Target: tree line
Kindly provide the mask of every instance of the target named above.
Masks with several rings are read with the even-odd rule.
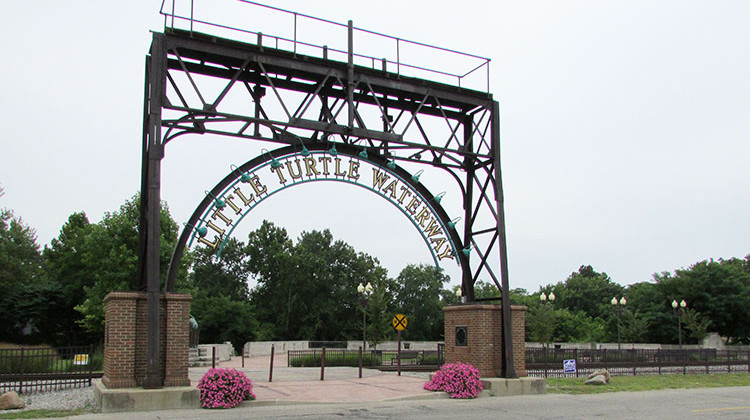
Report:
[[[408,265],[392,279],[376,258],[356,250],[350,245],[334,238],[329,230],[303,232],[294,241],[283,228],[266,221],[244,240],[229,238],[219,259],[206,247],[187,252],[177,277],[176,290],[193,295],[191,313],[201,326],[201,343],[230,341],[238,348],[249,340],[359,340],[363,332],[363,314],[366,318],[368,343],[374,344],[396,338],[390,321],[397,312],[407,315],[409,324],[402,337],[407,340],[442,340],[443,330],[443,306],[459,302],[455,294],[458,286],[448,287],[449,278],[437,267],[426,265]],[[91,223],[84,212],[73,213],[61,228],[59,236],[42,249],[37,243],[35,232],[10,210],[0,209],[0,309],[6,321],[0,324],[0,342],[70,345],[101,342],[104,328],[103,297],[112,290],[134,290],[138,287],[137,264],[139,201],[137,194],[97,223]],[[511,289],[511,303],[527,306],[527,339],[544,342],[616,341],[618,328],[624,342],[676,343],[678,334],[671,302],[686,300],[684,342],[697,342],[709,331],[717,331],[731,343],[750,342],[750,319],[744,315],[750,301],[750,255],[743,259],[707,260],[677,271],[655,274],[652,280],[621,287],[606,274],[586,265],[556,284],[545,285],[532,294],[523,289]],[[178,235],[178,225],[171,217],[165,203],[161,208],[161,254],[162,282]],[[474,286],[477,298],[496,298],[500,294],[495,285],[480,281]],[[618,318],[610,302],[613,297],[627,299]],[[356,286],[372,284],[372,292],[364,300]],[[540,301],[541,294],[557,296],[554,301]]]

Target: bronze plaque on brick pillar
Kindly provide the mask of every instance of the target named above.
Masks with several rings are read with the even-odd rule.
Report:
[[[456,346],[463,347],[468,345],[468,326],[456,326],[455,333],[455,338]]]

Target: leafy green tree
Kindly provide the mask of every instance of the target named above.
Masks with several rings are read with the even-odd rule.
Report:
[[[641,341],[655,343],[668,343],[676,340],[676,330],[674,316],[672,310],[662,289],[657,283],[647,282],[642,282],[629,285],[627,291],[628,302],[627,305],[628,310],[637,311],[639,315],[648,326],[646,331]]]
[[[603,341],[606,336],[606,322],[601,318],[591,318],[582,311],[572,312],[565,308],[562,308],[555,311],[555,325],[554,340],[560,342],[576,342],[580,343],[587,342],[596,342]]]
[[[89,331],[96,334],[102,334],[104,330],[104,308],[103,299],[110,291],[127,290],[136,290],[139,284],[137,276],[139,207],[140,196],[136,195],[121,206],[118,211],[105,214],[102,221],[92,226],[85,243],[85,251],[82,256],[84,263],[91,268],[92,284],[83,288],[85,300],[75,308],[84,316],[80,323]],[[177,238],[177,225],[171,217],[166,204],[162,202],[160,220],[160,259],[161,283],[164,284],[168,267]]]
[[[236,351],[240,351],[246,342],[257,340],[255,333],[258,329],[259,325],[256,319],[253,305],[245,300],[236,300],[229,296],[221,294],[212,296],[207,296],[200,290],[196,295],[191,305],[191,312],[198,322],[200,330],[200,341],[204,343],[222,343],[229,340]]]
[[[611,315],[609,307],[611,298],[615,296],[623,296],[624,288],[615,282],[605,273],[596,272],[591,266],[585,265],[580,267],[578,271],[572,273],[565,281],[554,286],[553,290],[557,298],[555,304],[574,313],[580,311],[592,318],[601,317],[605,319]]]
[[[637,309],[626,309],[622,311],[621,324],[621,329],[622,339],[626,342],[634,343],[641,341],[645,336],[648,329],[648,322],[639,313]]]
[[[680,301],[684,299],[687,303],[689,308],[693,308],[711,321],[711,326],[731,343],[743,343],[750,342],[750,320],[746,315],[746,311],[750,304],[750,274],[747,270],[748,258],[743,259],[715,260],[698,262],[687,269],[676,270],[673,274],[665,273],[658,276],[656,280],[659,288],[665,298],[665,305],[674,300]],[[676,328],[672,342],[677,342]]]
[[[444,318],[442,309],[444,304],[441,300],[441,293],[443,289],[443,285],[449,281],[449,277],[443,273],[442,269],[434,266],[410,264],[402,270],[396,280],[394,299],[395,310],[407,316],[408,322],[407,330],[403,334],[403,338],[411,340],[420,340],[425,341],[441,339],[444,334],[443,322]]]
[[[49,286],[43,276],[41,255],[34,230],[24,224],[20,218],[16,218],[10,210],[0,208],[0,289],[2,293],[0,297],[0,311],[3,315],[3,321],[0,325],[0,341],[21,341],[25,335],[22,330],[26,329],[26,333],[31,333],[38,327],[43,314],[43,309],[47,302],[43,290]]]
[[[528,310],[526,317],[527,338],[531,340],[542,343],[546,348],[552,340],[556,324],[556,319],[555,310],[552,304],[544,304],[540,302],[535,302]]]
[[[246,245],[234,238],[228,238],[222,250],[221,257],[217,257],[212,249],[205,247],[197,249],[194,253],[194,259],[192,271],[190,275],[192,286],[208,297],[226,296],[235,301],[249,301],[249,292],[248,281],[251,274],[247,266],[247,254]]]
[[[690,331],[690,337],[696,341],[699,342],[705,338],[708,332],[708,329],[711,323],[711,320],[703,316],[694,309],[689,308],[685,311],[682,319],[686,328]]]
[[[52,240],[50,246],[45,248],[43,252],[44,265],[49,281],[57,287],[53,304],[54,316],[49,320],[53,325],[50,336],[50,344],[63,345],[82,345],[96,341],[100,338],[94,336],[80,325],[82,314],[74,309],[84,301],[84,296],[81,292],[86,287],[93,287],[94,283],[93,275],[97,267],[86,259],[87,243],[93,229],[85,213],[79,212],[71,215],[61,229],[59,237]]]
[[[395,314],[388,310],[392,305],[392,301],[390,292],[393,288],[393,281],[389,279],[381,279],[373,283],[373,292],[369,297],[367,301],[367,317],[368,321],[367,328],[367,341],[375,347],[379,344],[385,341],[394,339],[394,330],[392,327],[391,320]]]
[[[190,311],[198,323],[201,332],[199,337],[202,343],[220,343],[226,341],[231,341],[235,349],[241,349],[245,342],[255,340],[260,326],[256,319],[254,307],[249,300],[248,280],[250,275],[247,265],[247,247],[240,241],[230,237],[224,246],[220,257],[216,256],[211,248],[201,248],[195,251],[192,271],[189,277],[193,298]]]
[[[295,325],[294,316],[294,308],[300,295],[297,286],[298,280],[294,275],[295,262],[292,254],[293,244],[285,229],[276,226],[272,223],[264,220],[260,227],[249,234],[247,247],[248,257],[247,266],[257,284],[251,292],[251,300],[256,305],[260,331],[260,340],[295,339],[292,329]]]
[[[303,232],[295,245],[284,230],[265,220],[260,228],[250,233],[248,240],[248,268],[257,284],[251,291],[251,301],[255,304],[261,337],[268,339],[346,340],[361,335],[361,316],[357,286],[360,282],[377,284],[386,280],[386,272],[374,258],[362,253],[357,253],[349,244],[334,240],[329,230]]]

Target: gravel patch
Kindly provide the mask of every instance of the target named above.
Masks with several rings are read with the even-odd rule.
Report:
[[[93,386],[89,387],[77,388],[53,391],[42,392],[27,394],[22,394],[20,397],[26,401],[26,410],[50,409],[51,410],[70,410],[83,408],[95,411],[97,404]],[[23,410],[0,410],[0,413],[13,412],[21,411]]]

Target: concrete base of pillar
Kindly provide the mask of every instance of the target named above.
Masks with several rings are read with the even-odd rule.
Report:
[[[176,409],[195,409],[200,408],[200,392],[196,387],[188,386],[157,389],[129,388],[119,388],[113,389],[105,387],[102,383],[98,382],[94,384],[96,398],[102,413],[137,411],[146,411]]]
[[[479,396],[497,397],[519,395],[525,395],[546,394],[546,380],[542,378],[528,377],[523,377],[514,379],[498,378],[482,378],[484,389]]]

